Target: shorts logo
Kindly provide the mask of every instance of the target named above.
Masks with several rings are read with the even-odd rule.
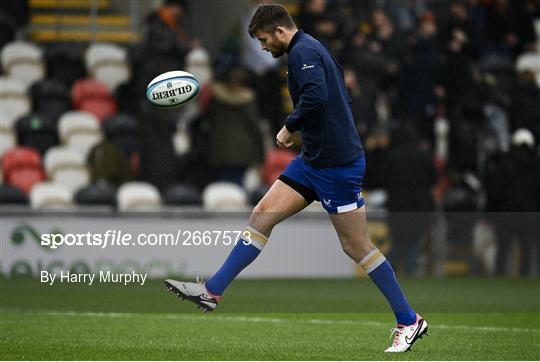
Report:
[[[323,201],[326,206],[330,205],[332,200],[331,199],[327,199],[329,200],[323,198]]]
[[[357,198],[358,200],[363,199],[363,195],[362,192],[358,192],[360,193],[357,193]]]

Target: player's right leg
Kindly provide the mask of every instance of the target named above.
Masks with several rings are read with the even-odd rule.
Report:
[[[211,311],[216,308],[223,293],[228,286],[242,270],[255,260],[265,245],[275,225],[302,210],[309,204],[304,197],[290,186],[280,180],[276,181],[254,209],[249,220],[248,226],[222,266],[205,284],[201,281],[194,282],[185,282],[168,279],[165,282],[166,287],[180,298],[190,300],[206,311]]]

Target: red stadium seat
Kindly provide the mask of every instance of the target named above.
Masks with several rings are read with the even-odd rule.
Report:
[[[106,85],[96,80],[86,78],[88,79],[81,79],[75,82],[71,90],[71,95],[73,104],[75,108],[79,108],[85,100],[92,99],[106,99],[112,97]]]
[[[18,147],[10,150],[5,153],[2,159],[3,180],[9,180],[11,172],[17,169],[42,169],[41,155],[34,149],[29,147]]]
[[[26,194],[29,194],[31,190],[34,185],[45,180],[45,176],[43,170],[40,168],[23,168],[19,169],[16,169],[11,172],[7,183],[18,188]]]
[[[293,152],[286,150],[278,149],[274,149],[268,153],[265,159],[263,166],[263,170],[262,175],[264,183],[269,186],[273,184],[273,183],[285,169],[288,165],[296,156]]]
[[[114,115],[117,111],[117,103],[110,93],[106,85],[93,79],[82,79],[75,82],[72,88],[71,94],[74,108],[92,113],[102,122],[106,119]]]
[[[18,147],[7,152],[2,159],[3,176],[6,183],[18,188],[28,195],[34,184],[35,184],[44,180],[45,176],[42,166],[41,156],[37,151],[32,148],[26,147]]]
[[[88,112],[94,114],[98,118],[101,123],[115,115],[117,112],[117,102],[111,98],[106,99],[89,99],[84,101],[79,108],[79,110]]]

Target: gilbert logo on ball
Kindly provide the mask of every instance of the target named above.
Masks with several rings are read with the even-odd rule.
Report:
[[[170,108],[178,106],[186,103],[192,99],[198,94],[200,87],[198,82],[191,73],[180,71],[171,71],[162,74],[153,79],[147,86],[146,95],[149,101],[156,106]]]

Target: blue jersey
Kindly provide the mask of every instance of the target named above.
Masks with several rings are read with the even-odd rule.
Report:
[[[351,107],[351,99],[345,87],[342,68],[324,46],[314,38],[299,29],[291,41],[288,48],[288,87],[294,106],[294,111],[287,117],[285,125],[290,132],[300,130],[303,142],[302,153],[302,160],[311,167],[322,168],[339,166],[357,160],[364,152],[356,129]]]

